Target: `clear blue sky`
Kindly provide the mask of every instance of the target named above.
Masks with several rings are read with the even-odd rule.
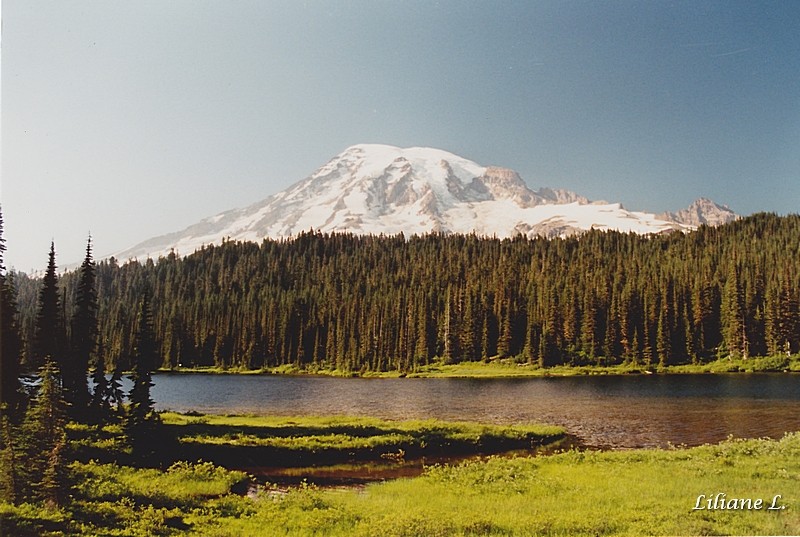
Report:
[[[372,143],[442,148],[483,164],[516,168],[531,187],[549,186],[572,189],[592,199],[619,201],[629,208],[656,212],[684,207],[697,197],[708,196],[740,213],[800,211],[800,2],[606,1],[269,1],[201,0],[73,1],[3,0],[2,9],[2,180],[0,193],[8,248],[6,264],[22,271],[45,268],[50,239],[55,239],[61,265],[81,260],[87,234],[92,231],[97,256],[118,251],[149,237],[180,229],[209,215],[258,201],[303,178],[351,144]]]

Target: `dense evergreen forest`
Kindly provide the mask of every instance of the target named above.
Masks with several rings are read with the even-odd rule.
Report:
[[[467,235],[385,236],[325,235],[311,231],[290,240],[265,240],[260,244],[228,241],[183,258],[173,255],[154,261],[120,263],[112,258],[96,264],[100,354],[108,370],[132,368],[140,300],[144,293],[150,294],[156,343],[163,367],[214,366],[225,368],[259,368],[291,364],[310,369],[322,368],[353,372],[397,370],[405,373],[439,358],[446,363],[507,357],[540,365],[633,363],[653,366],[699,362],[727,355],[750,356],[800,352],[800,217],[758,214],[718,228],[702,227],[693,233],[650,236],[593,231],[578,238],[500,240]],[[24,351],[24,369],[41,367],[42,354],[35,349],[37,300],[43,280],[9,273],[9,283],[15,287]],[[58,277],[63,320],[74,314],[80,271]]]

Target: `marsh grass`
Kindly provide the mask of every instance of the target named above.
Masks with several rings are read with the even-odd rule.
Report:
[[[522,425],[506,426],[432,420],[396,421],[375,418],[342,416],[322,417],[221,416],[165,412],[160,414],[161,425],[153,442],[156,449],[147,464],[164,468],[177,461],[201,459],[228,467],[288,467],[339,464],[350,461],[379,461],[388,457],[415,458],[430,456],[457,456],[473,454],[487,454],[516,450],[530,450],[565,438],[565,431],[560,427],[540,425]],[[74,458],[84,462],[91,460],[129,464],[134,462],[124,440],[121,427],[116,425],[99,427],[71,424],[68,428]]]
[[[94,462],[74,463],[71,468],[74,481],[73,496],[63,508],[51,509],[27,504],[15,506],[0,503],[0,523],[5,535],[201,535],[205,536],[264,535],[370,536],[579,535],[798,535],[800,529],[800,433],[792,433],[779,440],[733,440],[694,448],[656,449],[605,452],[572,450],[549,456],[508,458],[496,457],[450,465],[430,465],[422,476],[373,484],[355,490],[326,490],[304,485],[279,494],[264,489],[254,498],[230,492],[246,476],[208,463],[179,463],[162,470]],[[292,438],[296,427],[318,428],[327,422],[334,426],[357,425],[374,432],[382,420],[353,423],[351,418],[264,418],[165,415],[164,422],[226,425],[287,428],[285,438]],[[698,495],[725,492],[729,498],[763,498],[767,504],[779,493],[785,510],[715,511],[693,509]],[[428,422],[417,422],[413,427],[422,428]],[[433,423],[431,429],[447,425]]]
[[[216,500],[224,503],[233,486],[247,477],[243,472],[229,471],[209,463],[178,463],[164,470],[136,468],[114,464],[84,463],[75,462],[70,467],[73,484],[71,501],[60,509],[28,504],[17,506],[0,503],[0,535],[27,536],[68,535],[120,535],[143,536],[178,534],[190,528],[183,518],[196,511],[208,511]],[[241,510],[219,511],[226,516],[241,515]]]
[[[795,535],[800,531],[800,458],[800,434],[791,434],[780,440],[730,440],[717,445],[686,449],[615,452],[568,452],[548,457],[507,459],[497,458],[451,466],[433,466],[421,477],[370,485],[364,492],[297,489],[280,498],[264,498],[255,502],[258,511],[246,519],[216,521],[209,535],[226,535],[229,529],[255,535],[379,535],[391,536],[436,535],[642,535],[760,534]],[[724,492],[730,497],[770,498],[781,493],[785,511],[693,511],[697,495]]]
[[[395,421],[364,417],[272,417],[250,416],[197,416],[163,412],[162,422],[179,444],[178,451],[228,465],[249,466],[300,466],[314,464],[333,464],[348,461],[380,460],[388,456],[413,457],[478,453],[494,453],[519,449],[531,449],[563,438],[565,433],[561,427],[537,425],[506,426],[432,420]]]
[[[199,500],[210,497],[217,497],[228,493],[233,485],[247,478],[247,474],[239,471],[230,471],[207,462],[189,463],[179,462],[172,465],[164,471],[156,469],[138,468],[113,464],[100,464],[92,461],[88,463],[73,463],[73,474],[76,480],[75,491],[81,497],[94,501],[121,498],[128,498],[139,504],[149,504],[159,506],[177,505],[181,507],[195,507]]]

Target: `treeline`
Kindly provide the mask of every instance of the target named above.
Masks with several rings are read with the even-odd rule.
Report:
[[[152,292],[153,324],[161,366],[214,366],[226,368],[259,368],[293,364],[302,368],[325,368],[356,372],[395,370],[409,372],[438,358],[448,363],[510,356],[539,366],[632,363],[648,366],[693,363],[728,355],[747,356],[793,353],[800,351],[800,216],[758,214],[718,228],[702,227],[693,233],[652,236],[596,231],[568,239],[486,239],[472,235],[368,236],[306,232],[292,240],[265,240],[260,244],[229,241],[205,248],[183,259],[175,255],[144,263],[103,260],[96,268],[100,352],[108,369],[132,367],[138,307],[144,288]],[[36,341],[36,298],[43,281],[15,275],[26,368],[39,367],[37,354],[28,342]],[[68,273],[59,278],[64,319],[80,306],[75,300],[79,284],[78,273]]]

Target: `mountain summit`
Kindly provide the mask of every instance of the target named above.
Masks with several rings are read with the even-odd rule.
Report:
[[[516,171],[499,167],[486,167],[448,152],[430,148],[403,148],[374,144],[360,144],[348,148],[308,177],[285,190],[245,208],[230,210],[208,218],[181,231],[150,239],[115,255],[118,259],[159,257],[173,250],[184,256],[205,245],[216,243],[224,239],[259,241],[265,238],[285,238],[312,229],[324,232],[345,231],[358,234],[475,233],[488,236],[507,237],[519,234],[550,237],[574,235],[590,229],[604,229],[645,234],[689,230],[701,224],[718,225],[738,218],[733,211],[702,198],[683,211],[658,215],[628,211],[618,203],[593,202],[573,192],[548,188],[530,189]]]

